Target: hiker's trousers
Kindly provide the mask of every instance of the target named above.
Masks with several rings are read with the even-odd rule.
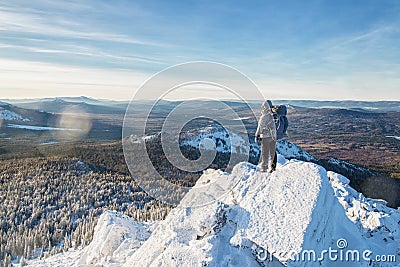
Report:
[[[269,167],[274,170],[276,166],[277,161],[276,148],[276,142],[273,138],[270,137],[266,138],[261,138],[261,167],[262,171],[267,172]]]

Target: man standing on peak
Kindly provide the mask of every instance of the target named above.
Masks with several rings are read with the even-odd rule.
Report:
[[[261,143],[261,171],[265,172],[267,171],[271,172],[275,171],[277,162],[276,145],[276,141],[286,137],[286,133],[288,126],[287,114],[287,110],[286,106],[282,105],[276,106],[272,106],[272,102],[270,100],[266,100],[262,105],[261,116],[258,123],[258,127],[255,135],[256,143]]]
[[[261,172],[273,172],[276,167],[277,158],[276,153],[276,133],[275,124],[273,118],[273,114],[271,110],[272,106],[272,102],[270,100],[266,100],[262,105],[262,109],[260,118],[259,118],[257,130],[255,135],[256,143],[261,143]]]

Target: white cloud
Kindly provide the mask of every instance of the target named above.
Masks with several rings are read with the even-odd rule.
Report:
[[[102,59],[120,62],[122,61],[132,63],[136,62],[154,64],[158,65],[163,63],[161,61],[155,58],[151,58],[143,56],[137,56],[132,54],[126,55],[120,55],[116,50],[114,54],[105,52],[100,49],[93,47],[81,45],[55,44],[50,45],[44,44],[41,46],[37,46],[30,43],[26,44],[1,44],[0,42],[0,47],[3,48],[16,49],[24,51],[39,53],[54,54],[58,54],[68,56],[74,55],[77,56],[83,56]]]
[[[54,18],[43,14],[29,13],[28,12],[22,13],[16,10],[6,10],[2,9],[0,12],[0,31],[7,32],[28,33],[32,33],[42,35],[82,39],[122,43],[143,45],[160,46],[162,44],[140,39],[136,39],[130,36],[122,34],[117,34],[105,32],[101,32],[93,29],[87,29],[83,24],[63,18]]]

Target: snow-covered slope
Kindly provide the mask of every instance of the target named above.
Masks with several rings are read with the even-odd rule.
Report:
[[[271,174],[262,173],[253,164],[241,163],[234,167],[230,174],[217,170],[206,170],[196,184],[196,188],[207,188],[207,190],[192,190],[185,197],[180,206],[172,210],[165,220],[152,225],[138,223],[117,213],[106,213],[101,216],[91,244],[81,252],[72,252],[76,256],[64,257],[63,263],[58,256],[58,265],[51,259],[39,266],[59,266],[88,264],[102,266],[248,266],[399,266],[400,254],[400,210],[389,209],[383,201],[367,199],[350,187],[347,178],[332,172],[328,172],[319,165],[296,160],[287,160],[279,154],[277,170]],[[211,193],[231,186],[235,187],[222,197],[211,204],[193,208],[189,204],[202,199],[209,199]],[[397,257],[397,262],[371,262],[366,258],[374,259],[379,255]],[[38,266],[36,262],[31,262],[33,266]]]
[[[25,118],[24,119],[21,115],[9,110],[5,109],[2,107],[0,107],[0,120],[13,121],[23,121],[25,122],[30,121],[29,119]]]
[[[345,161],[339,160],[334,158],[330,158],[328,161],[329,164],[335,165],[344,169],[351,170],[357,170],[363,172],[369,171],[369,170],[363,167],[357,166],[353,164],[349,163]],[[372,176],[373,175],[371,171],[370,170]]]

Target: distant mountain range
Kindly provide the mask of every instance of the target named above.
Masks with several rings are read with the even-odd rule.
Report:
[[[123,113],[126,105],[122,105],[121,107],[113,106],[111,102],[105,102],[97,100],[86,98],[70,98],[66,99],[60,98],[47,98],[45,99],[40,99],[28,100],[28,99],[24,101],[20,100],[16,101],[8,100],[8,103],[10,103],[21,108],[30,109],[53,113],[61,113],[65,112],[70,113],[79,113],[102,114],[116,114]]]
[[[312,108],[330,108],[349,109],[362,111],[367,112],[381,112],[396,111],[400,111],[400,101],[359,101],[349,100],[327,101],[303,100],[277,100],[273,102],[276,104],[283,104],[295,106],[299,107]]]
[[[63,97],[49,98],[27,99],[0,99],[2,101],[23,108],[42,110],[47,112],[58,113],[67,108],[71,112],[84,112],[94,114],[115,114],[124,113],[130,101],[119,101],[103,99],[96,99],[83,96],[77,97]],[[363,112],[388,112],[393,111],[400,112],[400,101],[364,101],[346,100],[328,101],[306,100],[273,100],[274,104],[279,105],[284,104],[289,106],[289,108],[315,108],[348,109]],[[151,107],[155,102],[151,100],[135,100],[134,104],[138,111]],[[247,103],[252,107],[257,109],[260,105],[260,101],[251,100]],[[174,106],[182,101],[168,101],[162,100],[161,104]],[[233,100],[225,100],[224,102],[231,106],[237,106],[240,102]],[[196,100],[192,102],[209,102],[211,101],[199,101]]]

